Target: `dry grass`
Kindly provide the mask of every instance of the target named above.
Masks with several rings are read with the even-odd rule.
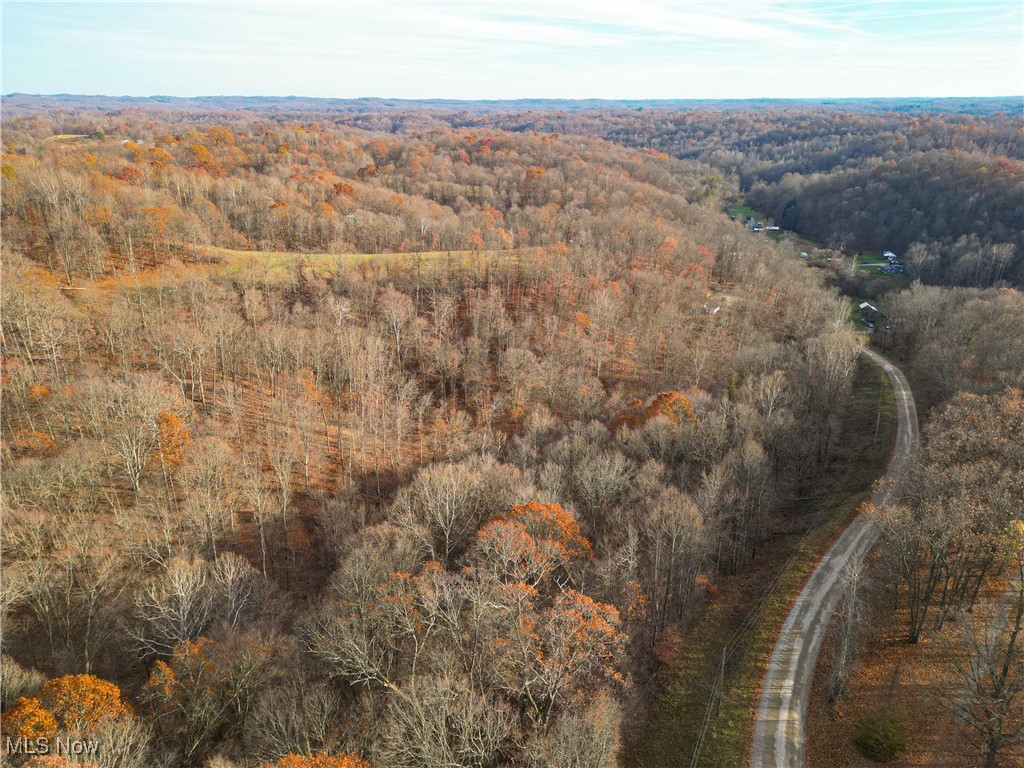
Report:
[[[271,251],[242,251],[209,246],[205,251],[216,264],[218,273],[234,279],[258,279],[273,283],[287,280],[299,265],[304,265],[316,276],[327,278],[341,273],[344,269],[379,263],[404,266],[407,270],[447,268],[458,269],[483,268],[489,263],[504,259],[517,260],[523,251],[436,251],[368,254],[307,254]]]

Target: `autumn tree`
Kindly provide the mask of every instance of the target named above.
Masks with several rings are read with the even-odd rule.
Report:
[[[19,699],[3,716],[3,727],[6,734],[29,738],[51,738],[58,733],[97,740],[98,749],[94,764],[100,768],[144,768],[150,759],[148,730],[135,718],[132,708],[123,700],[120,689],[116,685],[91,675],[69,675],[48,681],[37,696]]]
[[[565,590],[558,595],[550,607],[541,611],[539,616],[527,618],[508,639],[507,673],[503,683],[521,701],[532,719],[539,723],[546,723],[562,706],[598,681],[615,684],[623,679],[618,667],[625,648],[626,639],[619,629],[620,618],[617,609],[572,590]]]
[[[88,730],[107,720],[114,720],[130,714],[131,710],[122,699],[120,688],[111,683],[91,675],[69,675],[48,681],[43,687],[40,696],[41,706],[52,712],[62,730]]]
[[[370,763],[355,756],[343,753],[333,756],[323,753],[310,754],[312,755],[289,754],[272,763],[262,763],[260,768],[371,768]]]
[[[212,747],[216,734],[226,728],[237,728],[243,725],[258,691],[265,685],[271,671],[271,650],[262,638],[236,638],[224,643],[216,643],[204,637],[194,643],[188,639],[175,648],[167,660],[158,660],[143,688],[141,696],[142,703],[153,719],[158,737],[173,751],[183,766],[198,765]]]
[[[48,710],[44,708],[37,697],[23,697],[15,701],[13,705],[4,712],[2,718],[2,725],[4,733],[14,738],[36,739],[41,738],[50,738],[57,732],[59,725],[55,716]]]
[[[495,515],[482,526],[476,536],[472,557],[497,580],[509,583],[524,583],[536,589],[560,571],[563,578],[569,575],[568,569],[578,558],[589,558],[592,554],[591,544],[581,533],[579,525],[572,514],[558,504],[548,504],[532,501],[525,504],[515,505],[505,512]]]

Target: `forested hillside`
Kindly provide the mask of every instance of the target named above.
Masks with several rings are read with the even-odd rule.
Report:
[[[351,127],[326,114],[299,121],[256,113],[46,112],[5,119],[3,168],[3,729],[12,736],[74,734],[102,740],[97,763],[105,766],[422,766],[426,765],[617,766],[625,712],[641,713],[657,640],[668,627],[684,633],[720,574],[735,573],[760,551],[787,508],[827,466],[856,354],[844,304],[803,262],[726,219],[706,165],[589,138],[445,127],[404,134]]]
[[[641,147],[709,164],[727,179],[735,178],[748,203],[774,220],[780,226],[840,249],[905,252],[918,243],[917,258],[907,263],[914,275],[931,283],[987,287],[1002,281],[1024,285],[1024,121],[1018,103],[1005,111],[986,115],[888,112],[853,113],[845,109],[801,107],[730,112],[658,110],[485,115],[453,114],[445,118],[453,125],[493,125],[516,130],[559,131],[600,136],[623,145]],[[350,122],[359,125],[393,123],[400,118],[382,114],[353,117]]]
[[[197,116],[213,108],[230,109],[233,116],[258,112],[278,122],[328,114],[332,120],[361,129],[410,135],[462,128],[597,136],[621,145],[701,162],[714,170],[703,180],[708,193],[738,192],[785,230],[792,230],[831,247],[856,251],[914,251],[907,264],[912,275],[932,284],[986,287],[1003,282],[1024,285],[1024,120],[1018,99],[898,99],[603,102],[599,100],[462,102],[440,100],[412,102],[382,99],[113,99],[105,97],[40,97],[13,95],[4,100],[10,112],[26,119],[52,121],[55,109],[70,109],[80,123],[52,133],[78,133],[125,108],[140,107],[137,114]]]

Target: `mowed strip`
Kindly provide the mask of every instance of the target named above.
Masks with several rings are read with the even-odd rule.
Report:
[[[301,264],[322,278],[340,274],[346,267],[382,262],[389,265],[404,264],[407,269],[426,268],[433,269],[442,268],[461,269],[485,267],[489,264],[516,262],[530,249],[499,251],[476,251],[472,250],[344,254],[314,254],[273,251],[247,251],[208,246],[204,251],[223,275],[234,278],[255,277],[277,282],[290,278]]]

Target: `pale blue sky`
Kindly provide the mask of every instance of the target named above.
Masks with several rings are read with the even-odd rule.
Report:
[[[126,95],[293,95],[330,97],[463,98],[694,98],[951,96],[1017,95],[1024,93],[1024,4],[1019,0],[984,2],[910,2],[898,0],[659,2],[652,0],[581,2],[353,2],[55,3],[2,1],[2,92]]]

